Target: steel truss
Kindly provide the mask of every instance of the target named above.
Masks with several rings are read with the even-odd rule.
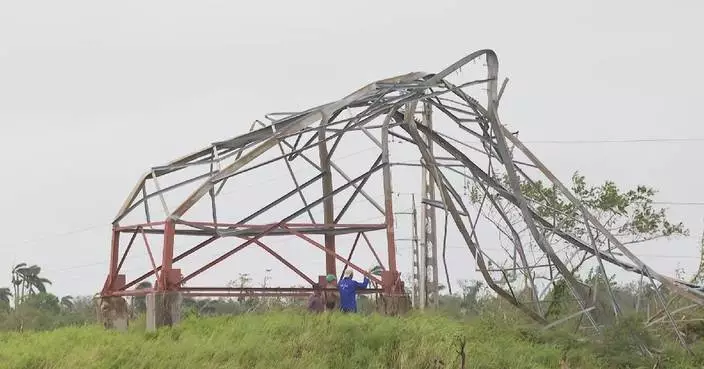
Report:
[[[660,274],[647,266],[587,210],[586,206],[512,133],[502,124],[497,111],[507,80],[499,87],[497,55],[489,49],[472,53],[438,73],[412,73],[374,82],[339,100],[299,112],[266,115],[270,123],[255,122],[248,133],[217,143],[146,172],[130,193],[113,222],[109,272],[102,291],[103,296],[132,296],[152,291],[133,289],[138,283],[154,276],[157,282],[153,291],[179,291],[187,295],[208,296],[258,295],[299,296],[310,292],[310,287],[260,288],[196,287],[185,284],[246,247],[260,248],[312,285],[321,278],[308,276],[266,243],[271,237],[295,237],[326,254],[325,273],[337,274],[336,261],[368,277],[380,288],[370,290],[391,296],[405,293],[397,265],[394,224],[391,168],[401,164],[390,161],[389,141],[396,139],[414,145],[421,157],[420,165],[425,172],[424,187],[433,191],[422,195],[424,212],[432,208],[445,218],[445,239],[449,220],[455,226],[490,289],[535,320],[548,325],[538,280],[547,280],[547,289],[557,280],[562,280],[581,308],[580,314],[598,331],[595,300],[570,266],[573,259],[594,260],[601,274],[607,265],[642,275],[650,284],[663,286],[701,306],[704,296],[692,285]],[[284,162],[295,187],[288,192],[275,197],[265,206],[230,223],[224,221],[216,200],[225,186],[249,171]],[[522,192],[521,183],[535,181],[528,173],[542,177],[577,208],[587,234],[575,235],[542,216],[536,209],[533,198]],[[351,175],[333,160],[340,142],[354,132],[361,133],[380,150],[375,161],[355,164],[368,169],[358,175]],[[511,241],[504,254],[512,266],[502,266],[482,246],[477,225],[480,219],[488,219]],[[187,271],[176,268],[178,262],[222,239],[240,240],[232,249],[199,268]],[[129,281],[121,269],[137,238],[146,243],[152,269]],[[380,223],[346,224],[345,213],[356,201],[365,201],[385,219]],[[366,244],[384,270],[381,278],[371,274],[351,261],[358,243]],[[451,179],[459,175],[478,186],[483,193],[480,207],[468,203]],[[304,206],[288,215],[261,223],[254,222],[288,199],[299,198]],[[462,67],[479,65],[487,74],[477,79],[454,84],[450,80]],[[210,204],[209,221],[188,220],[189,211],[199,203]],[[346,234],[356,235],[353,247],[346,257],[337,253],[336,240]],[[369,180],[381,176],[384,203],[380,203],[366,191]],[[166,178],[192,168],[206,168],[200,172],[163,188],[160,184]],[[176,255],[173,242],[178,236],[199,239],[194,246]],[[291,165],[298,162],[306,163],[316,173],[309,179],[298,178]],[[170,204],[165,195],[187,185],[194,190]],[[146,235],[160,235],[161,256],[154,253]],[[385,233],[384,247],[380,248],[368,240],[375,232]],[[128,216],[143,214],[142,223],[123,224]],[[471,96],[472,89],[486,90],[486,101]],[[168,215],[155,222],[154,203]],[[323,222],[316,220],[311,210],[323,208]],[[322,190],[313,199],[304,192],[318,186]],[[422,254],[431,254],[437,266],[437,244],[434,249],[423,250]],[[500,284],[490,273],[496,269],[505,278]],[[619,315],[618,301],[612,300],[613,314]],[[344,204],[336,215],[335,199]],[[438,279],[436,266],[432,272],[435,287]],[[666,313],[667,309],[663,296],[658,296]],[[472,140],[481,143],[477,148],[467,143]],[[335,183],[333,176],[345,179]]]

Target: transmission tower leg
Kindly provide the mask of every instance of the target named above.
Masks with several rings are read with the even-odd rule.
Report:
[[[434,307],[438,307],[438,276],[436,219],[434,206],[424,203],[421,209],[421,256],[423,264],[422,268],[421,291],[421,308],[428,306]],[[435,182],[431,174],[426,167],[422,167],[421,180],[421,195],[423,200],[435,201]],[[422,117],[422,124],[432,129],[431,109],[430,104],[424,102]],[[433,155],[433,141],[423,135],[423,139],[431,155]]]
[[[110,291],[114,290],[114,283],[117,278],[120,243],[120,232],[114,226],[112,237],[111,247],[110,262],[110,272],[104,288],[103,292]]]
[[[382,279],[386,309],[386,314],[395,315],[401,313],[407,310],[407,296],[397,268],[394,223],[394,218],[392,194],[393,194],[389,150],[389,126],[391,115],[388,115],[384,121],[381,133],[382,153],[382,161],[384,165],[382,169],[385,204],[386,231],[387,237],[388,265],[387,270],[382,272]]]
[[[384,166],[382,170],[383,178],[383,186],[385,202],[385,212],[388,255],[388,272],[397,273],[396,256],[393,207],[392,196],[393,191],[392,187],[391,168],[390,164],[388,143],[389,139],[389,117],[384,121],[384,125],[382,129],[382,159]]]
[[[162,291],[170,289],[179,280],[173,277],[175,277],[172,266],[173,266],[175,234],[175,222],[171,219],[167,219],[164,229],[163,243],[162,262],[162,268],[159,275],[159,279],[157,282],[157,290]]]
[[[334,223],[334,209],[333,196],[329,196],[333,191],[333,185],[330,161],[331,159],[329,155],[325,138],[326,133],[324,127],[327,122],[321,122],[321,127],[319,131],[319,147],[320,165],[323,172],[322,185],[323,195],[327,196],[323,202],[324,210],[324,223],[327,225]],[[326,274],[336,275],[336,261],[334,254],[336,249],[335,240],[335,235],[330,232],[325,234],[325,248],[334,253],[326,253]]]

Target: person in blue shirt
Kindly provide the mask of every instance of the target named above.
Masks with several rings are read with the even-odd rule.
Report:
[[[356,294],[358,289],[366,289],[370,281],[366,276],[361,283],[352,279],[353,275],[353,271],[351,269],[347,269],[344,274],[343,278],[338,282],[338,287],[340,298],[340,310],[345,313],[352,312],[356,313],[357,309]]]

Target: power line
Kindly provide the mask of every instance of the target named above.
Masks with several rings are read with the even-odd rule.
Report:
[[[664,205],[683,206],[704,206],[704,202],[666,202],[654,201],[653,204],[660,205]]]
[[[672,258],[702,259],[700,258],[702,257],[694,255],[679,255],[657,254],[640,254],[635,256],[640,258],[647,257]],[[451,246],[447,246],[446,249],[468,249],[468,246],[462,246],[455,245]],[[482,247],[481,250],[486,251],[505,251],[504,249],[496,248],[492,248]],[[413,246],[395,246],[399,249],[411,249]],[[401,241],[402,242],[407,240],[404,239],[400,240],[396,240],[397,242]]]
[[[586,139],[582,140],[576,139],[535,140],[520,140],[525,144],[605,144],[620,144],[643,143],[693,143],[704,142],[704,138],[666,138],[634,138],[612,139]],[[481,141],[466,141],[467,144],[481,144]]]
[[[604,139],[582,140],[530,140],[522,141],[523,143],[536,144],[591,144],[614,143],[675,143],[698,142],[703,142],[704,138],[627,138],[625,139]]]

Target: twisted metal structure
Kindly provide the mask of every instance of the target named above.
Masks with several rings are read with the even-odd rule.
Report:
[[[255,122],[248,133],[209,146],[146,172],[128,196],[113,222],[109,272],[102,291],[104,297],[174,291],[196,296],[284,295],[297,297],[311,292],[314,284],[323,282],[324,274],[337,274],[338,263],[370,278],[375,286],[368,291],[390,297],[404,296],[405,290],[396,261],[392,168],[410,164],[391,161],[392,142],[409,143],[420,159],[426,193],[422,195],[423,213],[438,211],[445,215],[445,238],[449,224],[453,224],[490,289],[535,320],[548,325],[541,289],[550,288],[556,280],[562,280],[582,310],[578,313],[599,330],[594,315],[597,309],[583,282],[577,279],[573,260],[591,260],[604,275],[607,265],[641,275],[655,285],[661,285],[698,305],[704,304],[704,295],[692,285],[657,273],[626,248],[548,168],[501,121],[497,110],[507,81],[498,86],[498,58],[492,50],[480,50],[467,56],[438,73],[412,73],[376,81],[339,100],[299,112],[267,114],[268,123]],[[258,248],[295,272],[308,287],[295,286],[255,288],[193,285],[198,276],[246,248]],[[572,203],[586,232],[577,235],[540,214],[520,184],[535,181],[538,175]],[[237,203],[221,204],[222,191],[246,175],[274,166],[291,174],[291,190],[280,194],[249,192],[236,193],[240,202],[255,197],[266,203],[252,211]],[[294,238],[316,249],[325,257],[325,269],[316,277],[302,272],[300,267],[278,253],[267,241],[278,237]],[[137,238],[145,242],[152,269],[128,280],[121,270]],[[177,263],[213,243],[239,240],[238,244],[211,261],[188,270],[177,268]],[[347,166],[336,163],[336,153],[346,144],[354,146],[362,142],[374,144],[376,155],[367,163],[362,157]],[[478,225],[483,218],[503,233],[510,242],[498,256],[482,248],[487,235]],[[352,261],[357,245],[365,243],[383,269],[381,276],[373,275]],[[457,179],[472,182],[481,192],[480,206],[471,205],[457,185]],[[361,212],[378,214],[383,221],[374,223],[349,221],[349,213],[362,202],[366,207]],[[463,66],[481,75],[467,81],[452,81]],[[194,245],[177,254],[174,245],[177,238],[195,239]],[[437,260],[439,244],[427,238],[424,253]],[[134,290],[133,286],[155,276],[154,289]],[[619,315],[619,302],[612,298],[613,314]],[[352,246],[347,256],[340,254],[340,247]],[[498,282],[491,272],[497,270],[503,279]],[[304,168],[309,176],[301,178],[298,168]],[[323,216],[316,218],[312,212],[322,208]],[[156,216],[155,207],[163,210],[164,218]],[[301,204],[296,211],[289,210],[295,201]],[[437,263],[432,273],[437,283]],[[663,296],[658,297],[668,315]],[[372,195],[376,189],[382,201]]]

